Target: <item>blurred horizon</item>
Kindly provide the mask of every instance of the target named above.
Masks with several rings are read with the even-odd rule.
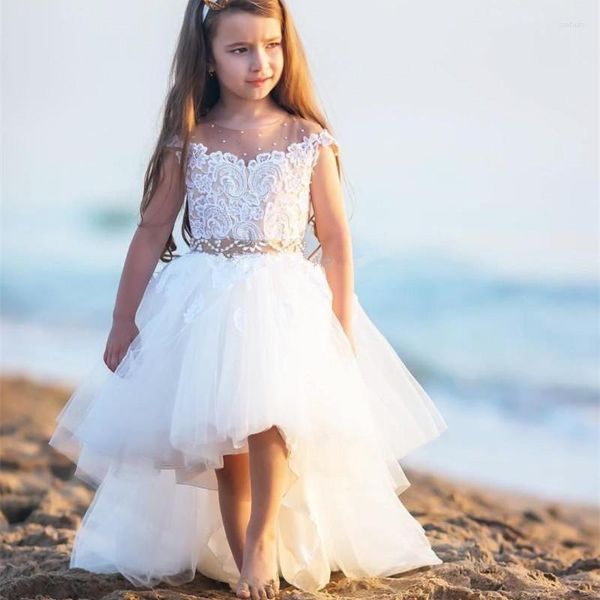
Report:
[[[288,2],[305,46],[319,99],[341,144],[342,155],[354,197],[348,196],[355,235],[384,251],[401,252],[415,247],[438,251],[524,277],[599,278],[597,178],[597,62],[595,53],[597,8],[594,2],[530,1],[524,4],[470,1],[413,3],[382,1],[370,5],[369,17],[378,20],[375,30],[363,27],[362,7],[348,11],[348,3]],[[132,213],[138,210],[144,171],[160,125],[160,112],[167,90],[168,72],[185,5],[183,0],[133,0],[124,4],[112,0],[95,5],[94,11],[74,0],[4,0],[2,22],[2,87],[3,205],[68,207],[95,204]],[[33,149],[43,160],[35,178],[28,177]],[[365,44],[354,48],[337,40],[362,38]]]
[[[368,313],[437,404],[450,426],[443,436],[405,461],[458,477],[564,499],[600,499],[600,439],[600,220],[598,202],[597,5],[592,1],[507,3],[466,1],[416,3],[384,1],[368,4],[287,2],[306,48],[319,99],[338,139],[351,192],[346,198],[355,249],[357,294]],[[170,64],[186,1],[180,0],[110,0],[90,7],[74,0],[4,0],[2,7],[2,305],[0,314],[3,342],[0,369],[76,384],[103,349],[121,268],[138,214],[144,171],[158,131]],[[187,250],[180,237],[181,214],[174,231],[180,254]]]

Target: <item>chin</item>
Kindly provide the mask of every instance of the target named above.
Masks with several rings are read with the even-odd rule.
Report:
[[[251,97],[255,98],[258,97],[265,97],[269,95],[272,90],[271,86],[268,88],[262,89],[258,89],[254,90],[254,93],[251,93]]]

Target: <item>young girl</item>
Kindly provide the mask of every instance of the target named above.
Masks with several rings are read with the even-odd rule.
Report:
[[[236,0],[217,2],[189,0],[173,64],[173,84],[165,106],[163,127],[145,177],[141,219],[127,253],[105,353],[61,410],[50,444],[77,463],[76,475],[98,488],[75,539],[70,565],[99,573],[119,572],[136,585],[178,584],[192,580],[196,571],[229,584],[240,598],[273,598],[279,593],[280,577],[305,591],[316,591],[328,583],[331,570],[342,570],[348,577],[385,576],[440,562],[421,527],[397,497],[410,485],[397,460],[444,432],[447,423],[363,310],[354,292],[351,244],[341,191],[339,147],[313,97],[305,56],[290,15],[282,0]],[[186,254],[174,255],[173,225],[182,206]],[[304,236],[311,221],[319,243],[320,261],[307,256]],[[168,264],[154,272],[159,259]]]

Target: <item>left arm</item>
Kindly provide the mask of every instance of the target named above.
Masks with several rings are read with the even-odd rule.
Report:
[[[352,322],[354,283],[353,262],[350,230],[346,216],[342,190],[334,152],[332,146],[321,146],[314,170],[310,190],[315,215],[318,240],[322,247],[322,263],[333,297],[333,309],[349,340],[354,352],[356,352],[352,329]]]

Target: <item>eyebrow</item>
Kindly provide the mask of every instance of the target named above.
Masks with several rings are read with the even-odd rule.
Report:
[[[231,43],[226,45],[225,47],[228,48],[239,45],[253,45],[249,42],[240,41],[240,42]],[[265,40],[265,42],[269,42],[280,39],[282,35],[276,35],[278,36],[273,36]]]

